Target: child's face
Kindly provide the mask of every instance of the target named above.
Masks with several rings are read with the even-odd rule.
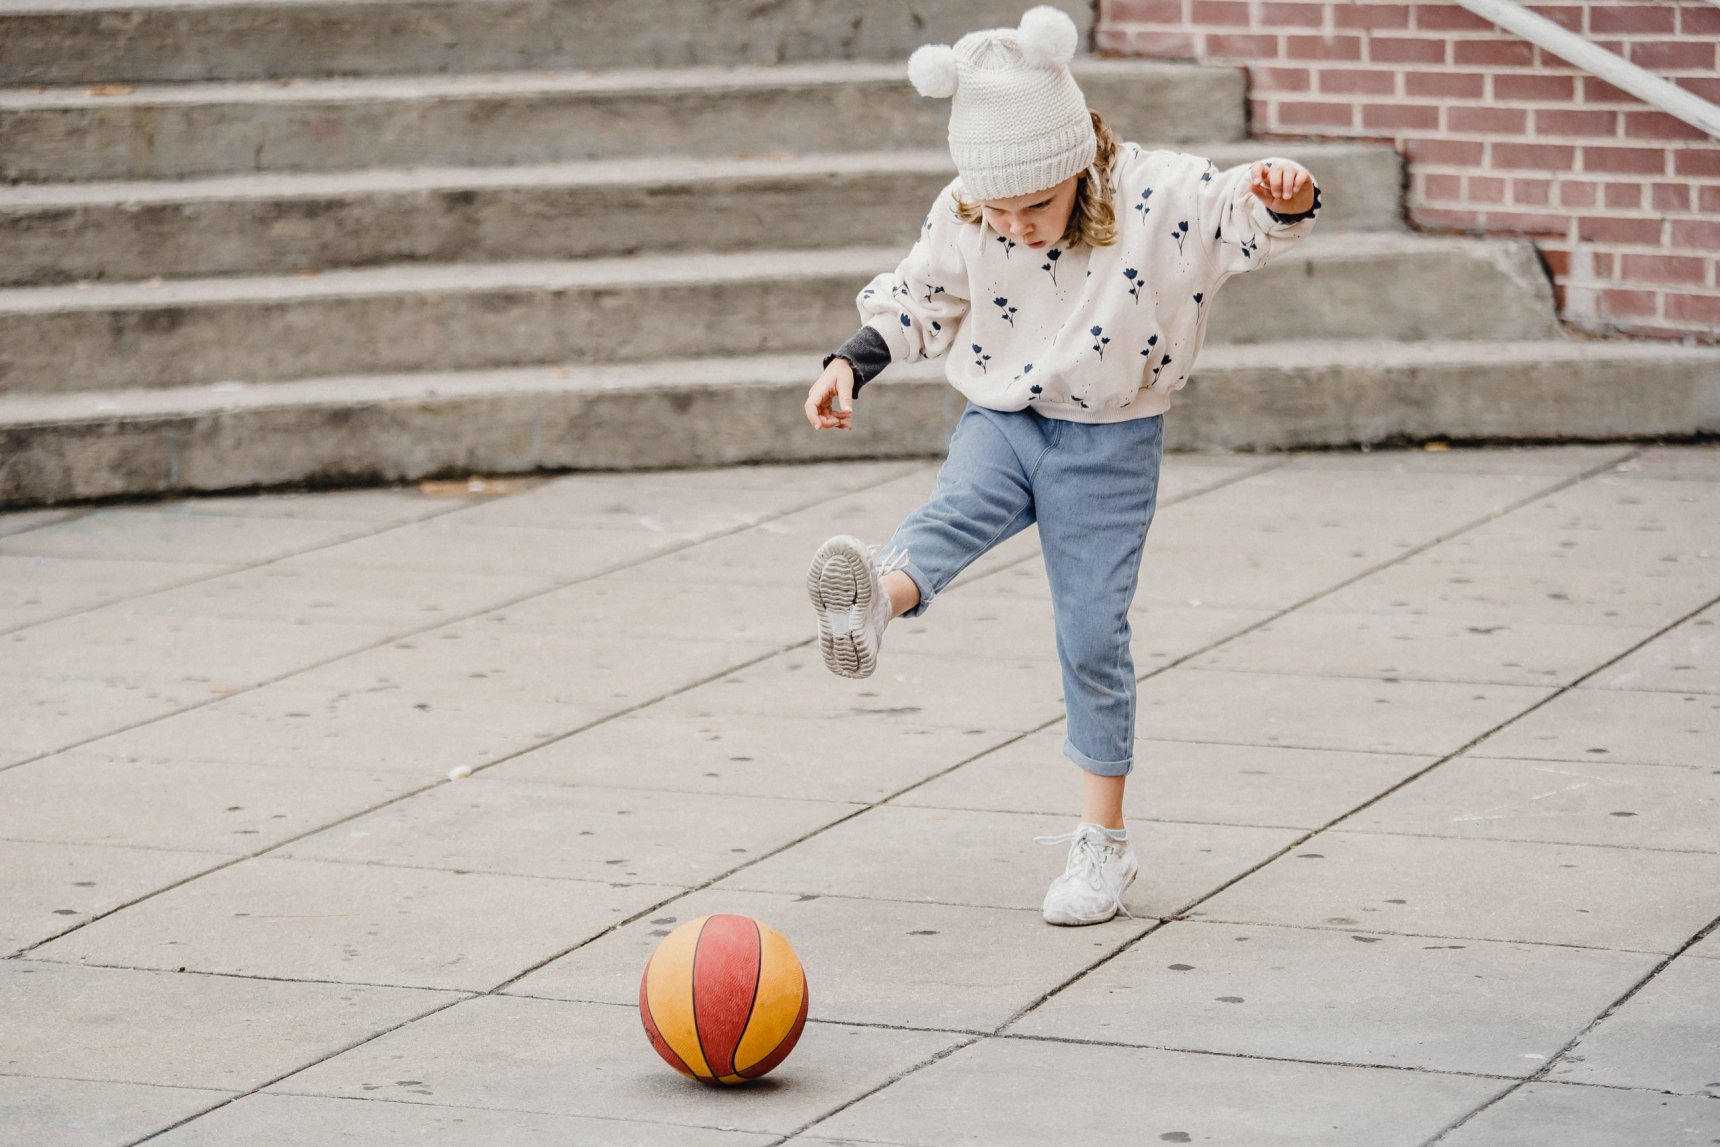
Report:
[[[1071,177],[1052,188],[1027,195],[1009,198],[986,200],[981,204],[986,223],[999,233],[1023,245],[1038,249],[1046,247],[1058,241],[1065,230],[1074,207],[1080,176]]]

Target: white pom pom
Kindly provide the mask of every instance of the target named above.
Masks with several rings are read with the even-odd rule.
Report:
[[[1065,12],[1046,4],[1029,9],[1022,17],[1016,36],[1025,62],[1032,67],[1067,66],[1074,57],[1078,40],[1078,31],[1074,22]]]
[[[947,45],[923,45],[912,54],[908,63],[908,75],[914,87],[921,95],[931,98],[949,98],[955,94],[958,82],[957,61],[953,48]]]
[[[473,771],[471,767],[467,765],[459,765],[449,771],[448,776],[450,780],[459,780],[467,778],[471,776]]]

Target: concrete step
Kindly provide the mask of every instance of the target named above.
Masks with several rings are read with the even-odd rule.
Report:
[[[594,258],[643,252],[728,251],[855,244],[913,235],[926,207],[954,173],[946,149],[747,159],[614,160],[497,168],[450,168],[232,177],[185,182],[58,184],[0,188],[0,286],[234,274],[279,274],[394,263]],[[1321,229],[1384,230],[1401,228],[1400,160],[1389,146],[1317,142],[1264,144],[1245,141],[1186,146],[1226,167],[1270,153],[1287,155],[1309,166],[1329,190]]]
[[[478,166],[670,155],[795,154],[937,148],[945,142],[948,101],[921,99],[910,86],[903,64],[827,62],[776,67],[554,74],[530,73],[330,80],[0,90],[0,183],[177,179],[261,172],[339,171],[385,167]],[[1075,69],[1088,99],[1123,133],[1168,143],[1235,140],[1244,136],[1244,89],[1241,71],[1181,64],[1082,59]]]
[[[744,5],[716,0],[479,0],[275,0],[250,4],[148,0],[115,5],[35,0],[0,11],[0,83],[21,85],[127,81],[142,82],[474,71],[757,64],[840,59],[903,60],[923,42],[949,42],[976,28],[1016,24],[1025,5],[1017,0],[943,0],[933,5],[904,0],[853,0],[842,5],[805,0]],[[1078,6],[1070,8],[1086,39],[1092,16]]]
[[[479,368],[541,362],[650,360],[663,357],[739,355],[835,346],[857,325],[853,296],[877,271],[896,266],[904,246],[652,256],[556,262],[398,266],[308,275],[0,289],[0,390],[46,393],[187,385],[232,380],[267,382],[334,374]],[[1277,264],[1227,283],[1208,328],[1210,342],[1356,338],[1481,339],[1545,337],[1555,332],[1550,289],[1529,244],[1384,233],[1319,234]]]
[[[942,451],[960,403],[934,363],[897,368],[861,396],[855,432],[818,434],[806,426],[800,407],[815,370],[805,354],[378,377],[327,378],[288,384],[0,398],[0,507],[93,498],[572,469],[638,469],[862,457],[934,455]],[[1299,343],[1210,349],[1166,419],[1171,449],[1270,449],[1332,447],[1423,441],[1610,440],[1720,433],[1720,349],[1560,339],[1499,343]]]

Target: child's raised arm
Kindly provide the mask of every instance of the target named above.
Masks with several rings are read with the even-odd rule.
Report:
[[[1310,172],[1300,164],[1284,158],[1270,158],[1220,171],[1212,171],[1201,187],[1200,210],[1203,237],[1209,243],[1224,274],[1243,272],[1262,266],[1312,229],[1320,204],[1320,188]]]

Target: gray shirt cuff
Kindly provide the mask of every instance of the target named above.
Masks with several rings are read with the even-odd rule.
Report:
[[[822,365],[826,367],[837,358],[842,358],[849,362],[855,377],[854,394],[859,394],[861,388],[884,370],[891,362],[891,353],[882,335],[870,326],[863,326],[834,352],[826,356]]]

